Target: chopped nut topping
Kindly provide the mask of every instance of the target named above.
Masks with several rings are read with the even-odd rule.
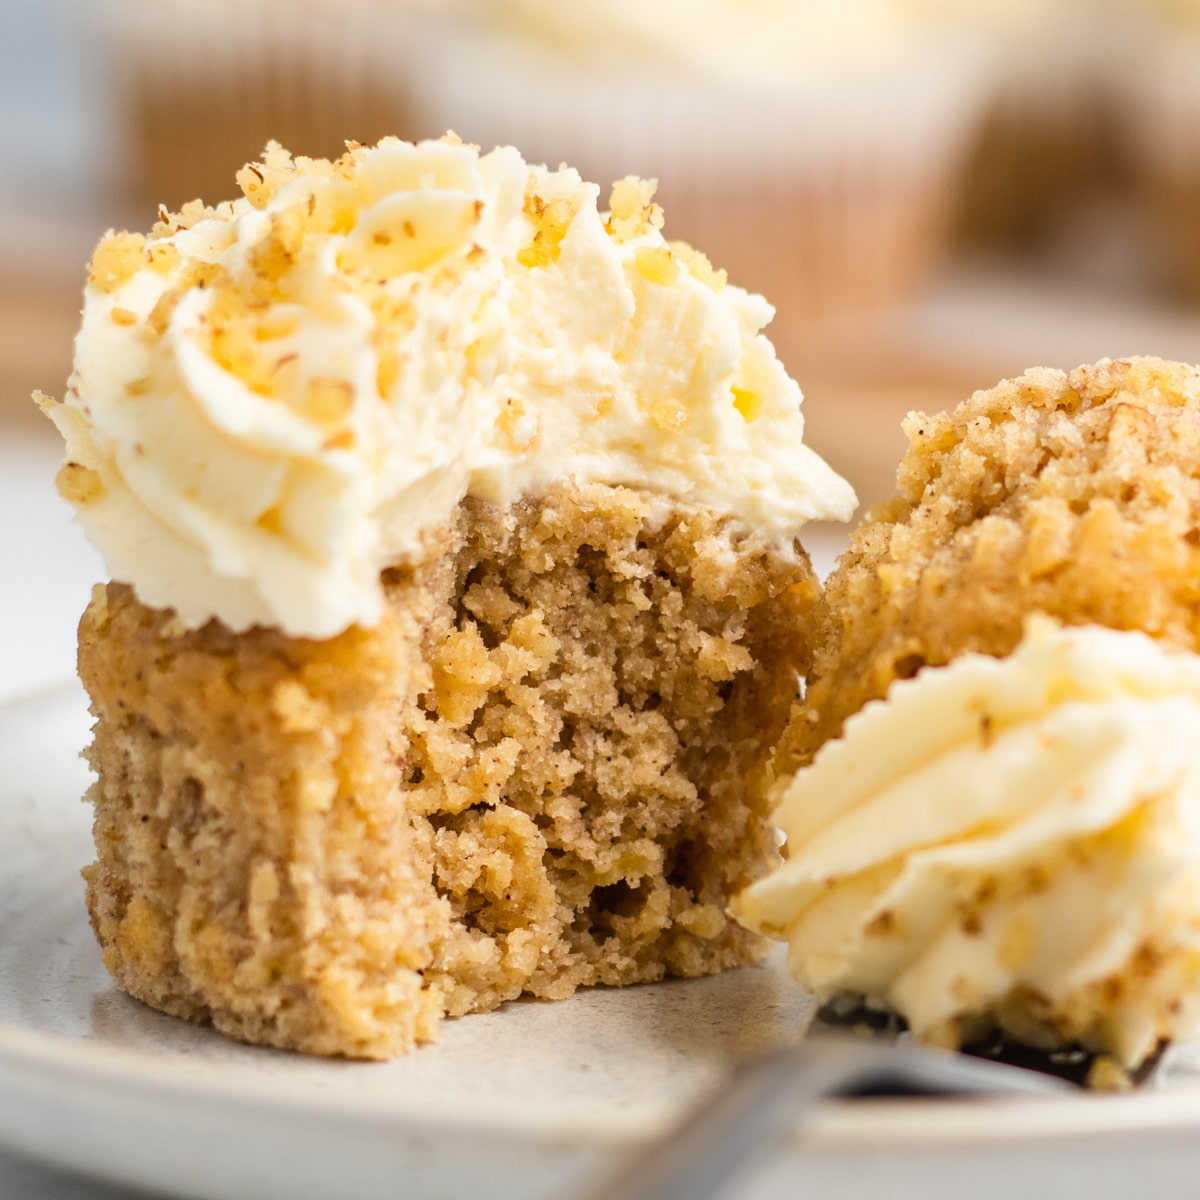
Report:
[[[643,180],[631,176],[613,184],[610,201],[610,215],[606,227],[617,242],[626,242],[653,229],[662,229],[664,222],[662,209],[652,201],[657,185],[657,180]]]
[[[679,266],[672,256],[671,251],[666,247],[643,247],[638,248],[635,254],[635,264],[640,275],[649,282],[663,286],[669,286],[675,282],[679,275]]]
[[[59,469],[56,476],[56,487],[61,497],[71,503],[78,505],[85,505],[98,497],[104,489],[99,474],[94,470],[76,462],[67,461]]]
[[[237,172],[236,180],[245,197],[253,207],[259,210],[266,208],[282,184],[295,177],[311,160],[295,159],[276,142],[270,141],[266,147],[261,163],[249,163]]]
[[[125,232],[109,232],[100,242],[94,254],[89,270],[88,283],[102,294],[114,291],[146,265],[146,238],[140,234]]]
[[[760,415],[762,407],[762,397],[756,393],[734,387],[732,389],[734,406],[747,422],[753,422]]]
[[[541,267],[557,261],[560,253],[560,244],[575,215],[575,209],[568,201],[559,199],[547,202],[533,192],[526,192],[524,211],[534,228],[533,242],[517,253],[517,260],[521,265],[531,268]]]
[[[689,273],[694,278],[715,292],[719,292],[727,285],[727,272],[722,269],[714,269],[706,255],[681,240],[669,243],[673,254]]]
[[[257,289],[263,299],[272,299],[278,295],[278,284],[300,259],[303,244],[307,233],[306,213],[296,206],[272,213],[265,234],[248,251],[248,263],[261,277]]]
[[[163,242],[151,242],[146,249],[150,267],[156,272],[164,275],[181,265],[182,257],[177,249],[173,245]]]
[[[669,431],[682,429],[687,423],[688,415],[686,407],[677,399],[668,398],[654,401],[649,406],[649,413],[651,421],[661,430]]]
[[[279,534],[282,529],[282,514],[277,504],[261,513],[255,522],[257,527],[268,533]]]
[[[256,209],[262,210],[270,201],[270,191],[265,185],[265,175],[257,164],[250,163],[245,165],[236,175],[236,180],[244,195]]]

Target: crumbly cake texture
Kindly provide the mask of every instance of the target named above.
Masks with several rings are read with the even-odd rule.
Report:
[[[216,621],[190,631],[168,611],[147,608],[122,584],[98,588],[80,626],[80,670],[97,717],[91,751],[97,861],[85,871],[89,907],[107,967],[123,989],[160,1010],[213,1025],[236,1038],[319,1053],[383,1059],[434,1037],[441,1017],[489,1009],[522,994],[556,1000],[589,983],[615,985],[713,972],[757,959],[763,943],[727,917],[726,900],[777,861],[765,787],[767,752],[782,729],[810,654],[805,638],[820,591],[803,551],[783,554],[712,513],[625,488],[564,483],[504,510],[470,498],[422,562],[385,572],[386,614],[378,628],[356,627],[322,642],[259,627],[236,635]]]
[[[1094,623],[1117,629],[1137,629],[1188,649],[1200,649],[1200,369],[1151,357],[1081,366],[1069,373],[1041,367],[982,391],[943,415],[910,414],[904,424],[910,446],[898,469],[898,495],[868,513],[826,584],[827,608],[817,635],[813,674],[777,751],[781,774],[803,765],[869,700],[884,696],[892,680],[912,677],[923,666],[945,664],[967,651],[1005,657],[1018,644],[1026,615],[1041,610],[1068,624]]]

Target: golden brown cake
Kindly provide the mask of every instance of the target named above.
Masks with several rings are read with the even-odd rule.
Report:
[[[807,653],[803,633],[819,588],[808,567],[738,538],[710,511],[678,509],[660,526],[646,494],[594,485],[562,488],[508,510],[467,503],[441,555],[385,576],[385,615],[379,626],[313,642],[258,628],[236,635],[218,622],[184,632],[168,612],[144,607],[124,584],[99,589],[80,629],[80,669],[98,719],[93,747],[98,862],[87,870],[89,905],[110,972],[129,993],[173,1014],[212,1021],[233,1036],[325,1053],[387,1056],[433,1034],[439,1016],[489,1008],[523,993],[558,999],[587,983],[621,984],[712,972],[757,958],[758,940],[727,920],[724,901],[774,859],[761,782],[763,751],[783,727]]]
[[[953,1048],[1001,1036],[1046,1051],[1081,1047],[1097,1055],[1092,1084],[1118,1086],[1166,1042],[1200,1035],[1200,669],[1200,368],[1138,357],[1064,371],[1033,369],[933,418],[916,412],[904,422],[911,445],[898,470],[899,495],[867,515],[829,581],[813,673],[776,755],[773,816],[786,838],[784,864],[736,897],[732,907],[748,928],[787,941],[791,973],[822,1000],[849,994],[901,1014],[917,1037]]]
[[[826,585],[828,613],[818,644],[812,683],[780,747],[781,771],[804,762],[869,700],[884,696],[893,680],[910,678],[923,666],[945,664],[967,651],[1003,656],[1017,646],[1026,616],[1038,610],[1069,624],[1091,623],[1143,632],[1192,650],[1200,644],[1200,370],[1149,357],[1082,366],[1069,373],[1040,367],[973,396],[950,412],[932,417],[916,412],[904,421],[910,447],[898,470],[899,495],[868,513]]]
[[[124,990],[167,1012],[211,1023],[238,1038],[324,1054],[389,1057],[435,1035],[440,1017],[491,1008],[520,994],[560,999],[581,985],[703,974],[754,960],[761,943],[726,917],[726,900],[776,859],[765,796],[765,760],[810,660],[808,636],[820,590],[795,533],[809,517],[849,515],[854,495],[803,443],[799,393],[759,331],[771,312],[687,247],[666,243],[649,185],[619,183],[607,213],[575,171],[528,167],[511,148],[485,155],[452,140],[351,149],[338,163],[293,159],[277,147],[240,174],[242,200],[165,215],[151,235],[110,234],[94,256],[72,380],[64,404],[42,401],[68,441],[59,483],[114,576],[98,589],[80,627],[80,672],[92,700],[96,863],[86,870],[88,903],[109,971]]]

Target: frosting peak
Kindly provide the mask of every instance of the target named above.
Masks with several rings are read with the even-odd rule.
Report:
[[[608,214],[598,210],[598,189],[571,170],[528,166],[511,147],[484,154],[451,138],[413,145],[393,139],[350,150],[337,162],[292,157],[276,145],[237,175],[244,196],[209,209],[196,202],[162,218],[149,235],[109,233],[94,253],[68,397],[47,410],[66,438],[68,459],[59,483],[116,579],[133,583],[144,603],[175,608],[188,625],[217,617],[236,630],[261,623],[322,638],[380,618],[380,570],[414,558],[467,494],[506,504],[562,476],[645,488],[721,509],[784,546],[806,520],[849,517],[853,491],[804,445],[801,394],[760,332],[774,311],[763,299],[730,285],[699,253],[663,237],[652,185],[629,179],[615,186]]]

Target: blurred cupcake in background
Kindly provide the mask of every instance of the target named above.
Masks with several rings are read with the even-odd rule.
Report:
[[[428,59],[415,44],[425,25],[411,16],[422,7],[411,0],[109,0],[106,29],[120,115],[126,200],[174,207],[191,198],[224,196],[238,168],[259,156],[270,138],[301,155],[338,157],[348,140],[370,143],[387,134],[414,136],[426,131],[420,116],[421,67]],[[431,8],[445,8],[435,0],[427,0]]]
[[[1027,245],[1049,236],[1083,199],[1114,182],[1116,157],[1109,99],[1109,66],[1122,40],[1109,0],[961,0],[958,18],[986,41],[993,57],[993,84],[979,132],[972,147],[964,182],[958,228],[964,242],[995,246]]]
[[[1124,152],[1135,177],[1159,276],[1177,295],[1200,303],[1200,0],[1125,0],[1126,52],[1114,65],[1113,76],[1118,86],[1120,130]]]
[[[766,293],[779,310],[772,338],[786,347],[789,327],[814,315],[904,301],[920,286],[944,245],[964,157],[975,128],[985,85],[978,48],[948,16],[956,5],[899,0],[668,0],[650,5],[642,0],[481,0],[468,15],[463,5],[440,26],[439,66],[425,99],[432,128],[448,127],[481,146],[512,141],[532,160],[573,162],[588,179],[611,180],[630,174],[659,179],[668,236],[701,245],[736,283]]]
[[[111,0],[110,30],[124,92],[131,192],[138,200],[175,205],[191,197],[223,194],[235,171],[273,137],[298,154],[336,155],[347,138],[370,143],[387,132],[414,139],[452,130],[483,147],[510,142],[531,161],[572,162],[585,177],[607,182],[632,174],[658,179],[670,237],[700,245],[739,285],[766,293],[779,310],[773,339],[786,349],[789,331],[816,315],[907,301],[918,290],[946,245],[964,160],[977,125],[988,77],[980,47],[952,0],[577,0],[170,0]]]

